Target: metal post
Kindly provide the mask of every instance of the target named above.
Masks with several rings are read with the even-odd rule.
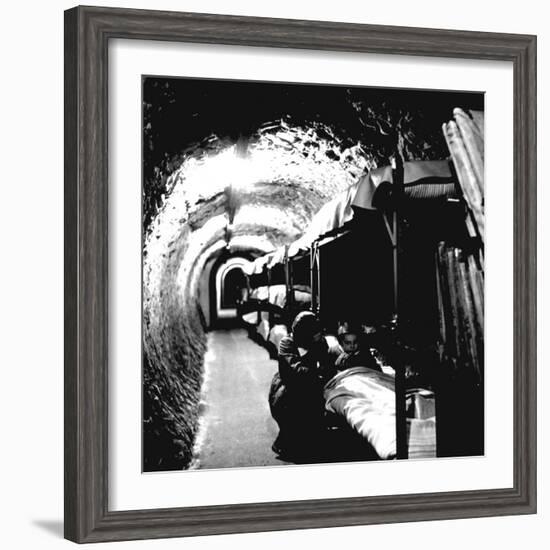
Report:
[[[286,305],[285,303],[287,326],[292,322],[291,315],[294,310],[294,293],[293,289],[292,268],[288,254],[289,246],[285,244],[284,267],[285,278],[286,292]]]
[[[314,270],[316,250],[315,251],[316,245],[315,241],[311,244],[310,257],[310,276],[311,298],[311,308],[314,313],[316,311],[316,307],[317,301],[315,284],[316,282]]]
[[[399,207],[403,196],[404,172],[404,166],[401,159],[397,154],[395,167],[393,171],[393,186],[394,191],[393,210],[393,268],[394,290],[394,308],[395,313],[393,330],[395,344],[400,347],[400,308],[399,269],[399,251],[401,236],[400,218]],[[394,359],[395,379],[395,401],[396,423],[396,458],[401,459],[408,459],[408,453],[406,403],[405,370],[400,349],[398,349]]]
[[[320,248],[319,243],[317,243],[316,250],[317,275],[317,309],[316,313],[319,319],[320,318],[321,304],[321,280],[320,257]]]
[[[273,327],[272,326],[273,319],[272,318],[272,308],[269,306],[271,305],[270,298],[271,275],[271,268],[269,268],[266,264],[267,276],[267,298],[268,316],[268,320],[269,328]]]
[[[318,316],[320,309],[320,277],[319,254],[319,243],[315,240],[311,246],[310,270],[311,288],[312,301],[311,306],[313,312]]]

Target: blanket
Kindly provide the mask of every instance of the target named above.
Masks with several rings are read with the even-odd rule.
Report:
[[[286,326],[282,324],[276,324],[271,328],[269,335],[269,340],[274,346],[278,351],[280,342],[284,337],[288,336],[288,331]]]
[[[369,442],[382,459],[394,459],[396,454],[395,399],[395,390],[394,377],[365,367],[353,367],[337,374],[324,386],[324,394],[327,410],[343,417],[351,427]],[[433,406],[434,396],[430,390],[415,389],[407,391],[407,410],[409,415],[424,416],[424,418],[407,418],[408,458],[436,457],[436,431],[435,410]]]
[[[266,300],[271,304],[283,309],[285,308],[287,295],[286,294],[286,285],[273,285],[268,287],[266,286],[259,287],[251,291],[250,298],[261,301]],[[295,285],[294,290],[294,302],[305,308],[311,304],[311,293],[306,291],[306,287]]]

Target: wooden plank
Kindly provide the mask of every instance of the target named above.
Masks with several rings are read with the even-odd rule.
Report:
[[[481,191],[483,197],[484,194],[484,147],[483,138],[477,129],[472,119],[463,111],[457,108],[453,112],[456,123],[458,127],[467,152],[475,172]]]
[[[478,181],[471,161],[469,157],[456,122],[451,121],[443,125],[443,131],[455,166],[458,179],[463,192],[464,197],[473,214],[482,239],[484,239],[484,219],[483,190],[481,182]]]

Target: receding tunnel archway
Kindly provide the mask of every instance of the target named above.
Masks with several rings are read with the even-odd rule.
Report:
[[[240,294],[246,283],[245,276],[241,268],[233,268],[227,272],[226,272],[221,284],[221,310],[224,311],[228,309],[232,309],[234,310],[237,304]]]
[[[237,311],[237,303],[241,295],[242,288],[246,286],[246,281],[243,269],[248,262],[245,258],[239,257],[232,257],[225,262],[217,269],[215,280],[216,306],[216,314],[219,319],[231,319],[236,317]]]

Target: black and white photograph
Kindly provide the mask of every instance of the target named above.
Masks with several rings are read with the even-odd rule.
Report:
[[[499,550],[546,549],[550,538],[550,478],[542,468],[549,453],[548,407],[550,346],[549,251],[550,168],[541,153],[550,146],[550,111],[539,100],[550,96],[550,28],[544,3],[527,0],[509,10],[472,0],[454,6],[434,0],[383,3],[223,0],[102,0],[92,5],[35,1],[7,3],[3,12],[2,161],[4,187],[2,298],[2,547],[9,549],[68,550],[73,543],[111,550],[126,542],[128,550],[305,550],[376,549],[468,550],[491,545]]]
[[[484,93],[469,92],[142,76],[142,205],[143,471],[263,467],[358,461],[421,459],[484,455]]]

